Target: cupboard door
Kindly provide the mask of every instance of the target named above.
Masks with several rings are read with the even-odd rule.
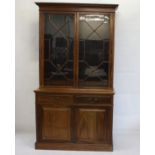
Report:
[[[47,85],[72,85],[73,83],[73,68],[74,64],[73,60],[73,56],[74,44],[73,46],[74,40],[74,16],[73,14],[65,13],[46,13],[44,19],[45,17],[44,30],[44,84]]]
[[[71,137],[70,122],[70,115],[71,113],[70,108],[64,107],[44,107],[43,105],[42,110],[42,115],[43,113],[42,120],[42,139],[45,140],[56,140],[70,141]]]
[[[108,14],[82,14],[81,12],[79,19],[79,85],[82,86],[108,87],[109,75],[109,61],[110,55],[109,57],[110,49],[110,15]]]
[[[112,116],[111,109],[107,108],[93,108],[95,109],[89,108],[78,108],[77,113],[77,141],[80,142],[98,143],[103,143],[110,144],[111,142],[111,137],[112,127],[111,120]]]

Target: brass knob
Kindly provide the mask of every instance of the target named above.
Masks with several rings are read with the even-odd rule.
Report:
[[[60,98],[58,96],[54,96],[56,97],[54,98],[58,100]]]
[[[94,101],[97,102],[98,100],[98,98],[94,98]]]
[[[93,101],[93,98],[90,97],[88,100],[89,101]]]

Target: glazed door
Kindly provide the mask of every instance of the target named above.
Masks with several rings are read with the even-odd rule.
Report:
[[[48,86],[53,85],[58,85],[64,86],[62,85],[68,86],[73,85],[73,75],[74,69],[73,71],[74,61],[73,57],[74,49],[74,14],[64,13],[45,13],[44,16],[44,39],[43,43],[44,47],[43,56],[44,54],[44,59],[42,63],[43,67],[43,81],[44,85]]]
[[[109,57],[110,49],[110,15],[108,14],[86,14],[84,13],[79,15],[79,85],[81,86],[92,87],[107,87],[109,84],[109,69],[110,55]]]
[[[41,27],[43,27],[43,34],[44,38],[41,38],[41,50],[44,58],[41,62],[41,83],[46,86],[53,86],[51,85],[60,86],[72,86],[74,85],[82,87],[106,87],[110,86],[112,67],[112,50],[111,46],[112,44],[111,40],[112,30],[109,28],[112,26],[110,14],[104,14],[78,13],[74,14],[70,13],[45,13],[43,17],[44,23]],[[75,23],[79,23],[79,26],[76,26]],[[77,18],[77,14],[79,14],[79,18]]]

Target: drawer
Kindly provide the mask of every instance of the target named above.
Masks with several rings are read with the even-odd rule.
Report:
[[[58,104],[73,104],[73,96],[69,95],[58,95],[60,94],[56,95],[53,95],[49,94],[51,95],[46,94],[44,95],[37,95],[37,103],[43,104],[42,103]]]
[[[111,104],[112,102],[112,96],[96,96],[90,95],[86,96],[82,95],[78,95],[76,96],[75,97],[75,103],[82,104]]]

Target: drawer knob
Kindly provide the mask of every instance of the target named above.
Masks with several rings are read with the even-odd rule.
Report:
[[[57,96],[55,96],[55,99],[59,99],[59,97]]]
[[[89,98],[88,101],[93,101],[93,98]]]
[[[93,102],[97,102],[98,100],[98,98],[89,98],[88,101]]]
[[[98,100],[98,98],[94,98],[94,101],[97,102]]]

